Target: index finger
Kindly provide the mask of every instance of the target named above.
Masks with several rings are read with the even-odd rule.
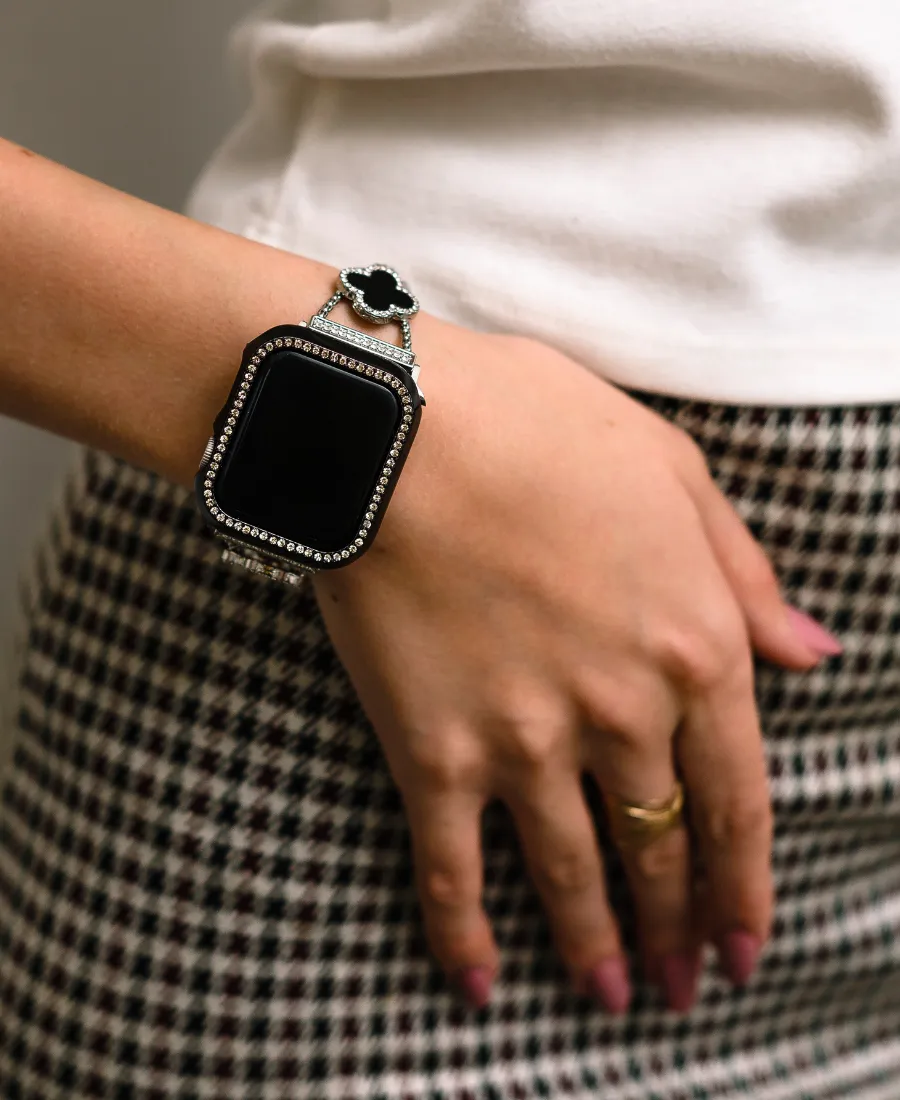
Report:
[[[486,1001],[490,985],[498,969],[499,955],[487,916],[482,906],[483,870],[480,827],[483,800],[480,794],[461,790],[417,785],[414,792],[403,792],[412,843],[415,874],[426,934],[430,947],[448,975],[460,985],[472,1003],[479,1007]]]

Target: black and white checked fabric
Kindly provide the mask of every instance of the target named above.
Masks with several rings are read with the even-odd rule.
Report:
[[[502,947],[503,969],[490,1009],[469,1013],[429,958],[421,933],[403,812],[378,746],[323,630],[312,595],[226,568],[185,491],[106,457],[90,455],[73,482],[35,585],[21,684],[20,733],[0,808],[0,1092],[6,1100],[533,1100],[707,1100],[751,1095],[759,1100],[897,1100],[900,1087],[900,405],[837,409],[755,409],[636,394],[699,440],[719,481],[768,550],[792,600],[841,636],[847,653],[804,675],[759,664],[758,691],[777,813],[775,856],[779,894],[774,938],[750,987],[735,993],[707,966],[700,1005],[686,1018],[666,1012],[653,989],[643,988],[624,1020],[569,992],[505,810],[496,804],[485,815],[486,901]],[[612,857],[613,893],[629,928],[628,903]]]

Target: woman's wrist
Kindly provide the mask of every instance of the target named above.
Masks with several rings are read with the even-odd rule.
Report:
[[[213,420],[230,387],[246,342],[270,326],[307,317],[331,294],[336,269],[193,220],[118,191],[0,139],[0,317],[4,336],[0,353],[0,411],[82,443],[100,448],[190,485]]]

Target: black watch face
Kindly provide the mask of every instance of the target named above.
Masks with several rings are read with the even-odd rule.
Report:
[[[372,527],[373,515],[398,462],[398,452],[410,431],[411,413],[409,388],[387,371],[382,372],[315,345],[307,352],[298,339],[295,347],[275,347],[255,359],[233,401],[227,445],[212,457],[205,502],[220,525],[276,544],[276,554],[316,551],[325,555],[357,553]]]

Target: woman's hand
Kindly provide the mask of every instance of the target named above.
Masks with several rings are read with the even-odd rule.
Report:
[[[415,321],[429,405],[377,540],[359,563],[315,580],[327,626],[377,732],[408,807],[427,927],[437,957],[479,1000],[498,959],[482,906],[478,819],[485,802],[499,796],[511,807],[564,956],[581,988],[592,986],[613,1009],[627,1001],[627,981],[614,921],[605,900],[598,847],[578,780],[583,769],[594,773],[607,796],[641,800],[669,795],[677,766],[687,782],[693,824],[708,867],[711,926],[733,975],[741,977],[770,923],[769,810],[751,679],[750,647],[791,668],[810,668],[816,656],[794,633],[766,559],[709,478],[702,455],[685,435],[619,391],[548,349],[521,339],[478,336],[423,316]],[[0,410],[189,484],[248,335],[317,309],[333,289],[335,270],[150,205],[0,139],[0,294],[4,323]],[[677,1004],[689,1001],[696,937],[686,834],[678,830],[627,861],[639,907],[646,961]]]
[[[500,797],[513,814],[531,873],[549,914],[559,951],[578,989],[598,995],[612,1012],[625,1010],[631,991],[618,930],[604,890],[602,858],[579,778],[589,771],[606,797],[642,801],[666,798],[681,775],[706,876],[703,920],[697,918],[688,833],[679,827],[639,851],[622,852],[637,907],[645,971],[664,987],[671,1006],[684,1009],[693,1001],[701,939],[711,937],[731,978],[744,981],[769,930],[772,908],[770,865],[771,814],[753,684],[751,649],[791,669],[810,669],[827,649],[827,638],[818,653],[801,639],[765,555],[711,479],[702,453],[687,435],[616,388],[542,345],[520,338],[475,335],[428,320],[418,334],[427,404],[413,448],[373,548],[351,568],[318,576],[314,583],[327,628],[378,735],[408,811],[421,901],[431,948],[476,1004],[484,1001],[498,966],[498,950],[481,903],[480,813],[487,802]]]

